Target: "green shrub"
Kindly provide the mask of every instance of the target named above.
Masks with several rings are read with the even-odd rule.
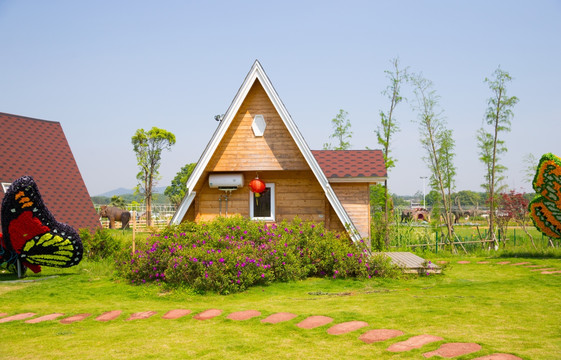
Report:
[[[136,284],[151,282],[163,283],[179,286],[185,284],[199,292],[214,291],[223,294],[238,292],[255,285],[265,285],[275,281],[291,281],[313,276],[336,278],[386,276],[391,272],[392,267],[386,258],[370,256],[365,248],[353,244],[346,235],[325,230],[322,224],[301,221],[297,219],[290,223],[286,222],[270,225],[245,219],[240,217],[219,218],[212,222],[199,224],[187,223],[167,228],[159,234],[152,235],[143,243],[138,245],[133,255],[130,250],[122,251],[116,260],[118,273]]]
[[[112,236],[110,229],[98,229],[92,234],[89,229],[80,229],[79,234],[83,244],[85,257],[94,260],[106,259],[112,257],[120,250],[122,246],[121,242]]]

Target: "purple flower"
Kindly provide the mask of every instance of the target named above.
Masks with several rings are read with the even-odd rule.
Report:
[[[263,272],[261,275],[262,278],[265,278],[265,274]]]
[[[224,258],[220,258],[219,261],[221,263],[223,263],[225,261]]]

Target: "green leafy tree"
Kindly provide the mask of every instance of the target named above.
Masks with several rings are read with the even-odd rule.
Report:
[[[333,147],[331,143],[325,143],[323,147],[324,150],[345,150],[350,149],[351,145],[350,140],[352,137],[351,124],[348,118],[348,113],[341,108],[336,116],[336,117],[331,120],[333,129],[334,131],[332,135],[330,135],[330,139],[335,139],[339,142],[337,146]]]
[[[146,207],[146,222],[147,226],[151,226],[152,206],[152,198],[153,190],[159,178],[159,168],[161,164],[161,157],[163,150],[167,149],[169,151],[176,141],[175,134],[153,126],[152,130],[146,131],[143,129],[138,129],[131,140],[140,171],[137,175],[138,184],[137,191],[144,196]]]
[[[169,199],[171,203],[175,206],[179,206],[185,195],[187,191],[186,183],[195,167],[196,163],[185,164],[181,169],[176,175],[172,181],[170,186],[165,189],[164,193]]]
[[[513,108],[519,100],[516,96],[507,96],[507,85],[512,79],[508,72],[504,71],[498,67],[494,72],[492,78],[485,78],[485,82],[487,83],[492,94],[488,101],[488,106],[485,113],[485,123],[492,129],[489,131],[484,128],[479,129],[477,137],[480,159],[485,164],[485,183],[482,185],[488,194],[490,214],[489,212],[489,232],[490,239],[496,242],[495,229],[495,211],[497,207],[498,197],[494,194],[498,194],[502,189],[499,185],[504,178],[503,173],[507,168],[499,163],[500,155],[507,151],[504,141],[500,139],[500,135],[506,132],[510,132],[513,115]]]
[[[456,171],[453,161],[454,157],[454,143],[451,130],[446,129],[446,124],[439,109],[439,97],[433,89],[433,85],[431,81],[426,79],[419,75],[411,76],[411,81],[414,87],[414,92],[416,99],[416,104],[414,108],[418,113],[418,121],[420,136],[420,141],[426,155],[423,159],[429,167],[431,174],[429,183],[432,189],[439,192],[442,203],[442,207],[444,214],[444,219],[447,229],[448,235],[448,239],[451,243],[453,239],[453,219],[451,205],[451,192],[455,185],[454,183]]]
[[[393,69],[385,71],[386,76],[390,83],[382,93],[385,96],[389,99],[390,103],[388,110],[385,112],[380,110],[380,124],[377,128],[376,132],[378,144],[382,146],[385,166],[388,172],[395,166],[395,159],[390,156],[392,138],[395,133],[399,131],[399,126],[394,113],[397,106],[404,99],[401,95],[401,84],[408,79],[407,68],[400,70],[398,58],[393,58],[391,62]],[[384,240],[386,247],[389,246],[389,209],[388,182],[386,178],[384,185],[384,213],[385,231]]]
[[[482,198],[480,194],[476,192],[468,190],[461,190],[463,191],[458,191],[454,196],[455,202],[460,206],[474,206],[478,207],[478,205],[482,202]]]
[[[124,209],[126,209],[126,204],[123,198],[119,196],[115,195],[113,195],[110,202],[110,205],[116,207]]]

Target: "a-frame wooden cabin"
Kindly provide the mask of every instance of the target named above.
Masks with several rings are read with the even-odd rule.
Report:
[[[170,223],[178,224],[184,221],[206,221],[216,217],[237,214],[254,219],[276,222],[292,219],[297,216],[302,219],[325,223],[326,229],[347,232],[352,240],[370,239],[370,185],[386,180],[386,171],[381,150],[311,151],[282,102],[260,64],[256,60],[194,169],[187,183],[188,192],[172,219]],[[266,183],[267,191],[258,199],[247,185],[257,176]]]

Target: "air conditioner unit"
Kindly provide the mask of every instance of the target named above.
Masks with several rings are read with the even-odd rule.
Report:
[[[209,174],[209,184],[210,188],[217,188],[221,190],[225,190],[229,191],[238,189],[243,187],[244,179],[243,174],[235,173],[227,173],[223,174]]]

